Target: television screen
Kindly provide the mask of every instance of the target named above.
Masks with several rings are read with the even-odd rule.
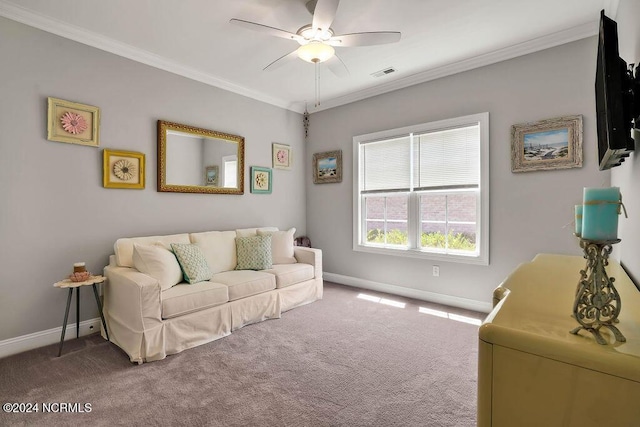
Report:
[[[595,89],[596,101],[599,167],[601,171],[621,164],[634,148],[634,141],[631,136],[633,116],[632,109],[633,98],[632,91],[633,73],[628,70],[626,62],[619,57],[617,27],[617,23],[606,16],[602,10],[600,24]]]

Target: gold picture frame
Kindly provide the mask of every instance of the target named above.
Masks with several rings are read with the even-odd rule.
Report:
[[[342,150],[331,151],[313,154],[313,180],[314,184],[333,183],[338,183],[342,182]]]
[[[103,188],[140,189],[145,189],[145,154],[137,152],[106,149],[103,150]]]
[[[272,143],[272,167],[278,169],[291,170],[292,159],[291,146],[277,143]]]
[[[83,145],[99,147],[100,108],[94,106],[48,97],[47,132],[47,139],[53,141]]]
[[[581,115],[572,115],[538,121],[513,125],[511,129],[512,172],[525,172],[539,170],[550,170],[582,167],[583,161],[583,124]]]

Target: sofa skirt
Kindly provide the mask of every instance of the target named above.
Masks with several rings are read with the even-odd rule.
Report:
[[[269,319],[280,318],[282,312],[314,301],[322,298],[323,283],[321,277],[284,288],[266,292],[218,306],[149,324],[141,330],[135,330],[110,313],[105,313],[111,341],[127,353],[131,361],[139,364],[163,359],[169,355],[219,339],[246,325]],[[107,337],[102,329],[102,337]]]
[[[317,300],[322,299],[323,293],[323,281],[320,277],[312,280],[300,283],[284,288],[278,289],[281,311],[284,312],[303,305],[308,304]]]

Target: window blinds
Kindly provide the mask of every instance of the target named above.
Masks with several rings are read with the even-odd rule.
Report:
[[[360,145],[361,173],[360,181],[362,194],[380,192],[466,188],[478,188],[480,180],[480,132],[479,123],[473,125],[406,136],[380,141],[364,143]]]
[[[415,190],[465,188],[478,188],[480,180],[480,130],[479,125],[475,125],[427,133],[414,136],[414,145],[417,151],[414,180]]]
[[[367,143],[360,145],[362,166],[361,171],[363,175],[360,181],[362,184],[361,192],[364,193],[388,191],[409,191],[411,186],[411,148],[409,135],[404,137]]]

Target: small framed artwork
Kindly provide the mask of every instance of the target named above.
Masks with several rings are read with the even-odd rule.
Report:
[[[53,141],[84,145],[99,147],[100,109],[97,107],[63,100],[55,98],[49,97],[48,102],[47,135],[48,140]]]
[[[145,157],[144,153],[105,149],[103,151],[103,187],[108,188],[145,189]]]
[[[582,167],[583,159],[583,153],[582,142],[583,136],[582,115],[560,117],[534,122],[513,125],[511,131],[512,172],[523,172],[539,170],[549,170]]]
[[[250,169],[251,184],[250,189],[251,193],[264,194],[272,194],[272,169],[262,167],[252,166]]]
[[[214,165],[213,166],[209,166],[205,167],[205,185],[208,186],[213,186],[217,187],[218,185],[218,173],[219,169],[218,166]]]
[[[342,151],[340,150],[318,153],[313,154],[313,159],[314,183],[316,184],[329,183],[337,183],[342,182]]]
[[[280,169],[284,169],[289,170],[291,167],[292,159],[291,146],[287,145],[272,143],[273,168]]]

